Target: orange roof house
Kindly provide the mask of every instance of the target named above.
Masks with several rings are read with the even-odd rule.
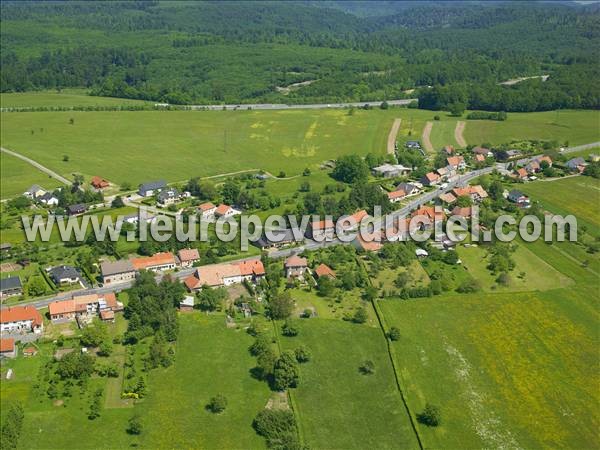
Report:
[[[37,309],[30,305],[25,306],[17,306],[0,309],[0,323],[5,325],[14,324],[15,326],[24,325],[28,322],[30,322],[32,331],[35,331],[43,326],[43,318]]]
[[[451,193],[442,193],[444,194],[440,194],[438,198],[443,202],[449,204],[450,204],[456,201],[456,197]]]
[[[466,218],[470,218],[472,214],[472,212],[471,207],[460,207],[456,206],[452,211],[452,215],[459,216]]]
[[[527,170],[524,168],[520,168],[516,170],[517,177],[523,179],[527,178],[528,174]]]
[[[207,202],[201,204],[197,207],[199,211],[204,212],[212,210],[216,208],[216,206],[211,202]]]
[[[421,216],[425,216],[432,221],[436,219],[439,220],[443,220],[446,218],[445,214],[442,210],[436,211],[436,208],[432,206],[424,206],[412,212],[411,217]]]
[[[459,168],[462,165],[464,165],[464,160],[463,156],[458,155],[460,156],[452,156],[447,158],[447,162],[449,166],[451,166],[455,168]]]
[[[397,201],[407,196],[404,190],[396,190],[398,191],[389,192],[387,193],[388,199],[392,202]]]
[[[285,266],[286,268],[291,267],[306,267],[308,266],[307,259],[305,258],[300,257],[296,255],[291,255],[293,256],[288,257],[285,262]]]
[[[253,260],[248,260],[232,263],[237,266],[238,266],[240,270],[240,274],[243,276],[251,276],[249,275],[258,276],[263,276],[266,272],[263,264],[260,259],[251,259]]]
[[[176,263],[174,255],[170,252],[161,252],[148,257],[132,258],[130,260],[135,270],[154,269],[164,267],[170,267],[174,268]]]
[[[91,184],[94,188],[98,189],[102,189],[108,187],[110,183],[106,180],[98,176],[93,176],[91,180]]]
[[[325,277],[335,278],[336,276],[335,272],[328,266],[324,264],[320,264],[315,270],[315,273],[318,278]]]
[[[12,338],[4,338],[0,339],[0,353],[10,352],[14,352],[15,348],[15,340]]]
[[[485,157],[481,154],[476,154],[475,157],[474,156],[476,162],[483,162],[485,161]]]
[[[200,259],[200,255],[199,254],[198,249],[194,249],[188,248],[190,249],[182,249],[178,251],[178,256],[181,263],[183,265],[193,264],[195,262]]]
[[[443,150],[447,155],[451,155],[453,154],[455,150],[453,146],[449,145],[445,145],[447,146],[444,146]]]

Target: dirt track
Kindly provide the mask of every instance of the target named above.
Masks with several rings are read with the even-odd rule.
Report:
[[[457,121],[457,122],[455,130],[455,139],[458,145],[463,148],[467,146],[467,144],[464,138],[463,134],[466,124],[466,122],[462,121]]]
[[[432,144],[430,140],[430,134],[433,126],[433,122],[429,121],[428,121],[425,126],[423,130],[422,136],[423,146],[427,152],[431,153],[435,152]]]
[[[388,136],[387,147],[387,153],[390,154],[394,154],[395,150],[396,137],[400,127],[401,123],[401,120],[402,119],[398,118],[394,120],[392,127]]]

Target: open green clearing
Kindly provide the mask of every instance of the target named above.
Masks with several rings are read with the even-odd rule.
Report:
[[[460,148],[455,139],[455,131],[457,120],[454,118],[450,118],[443,114],[438,114],[441,120],[438,121],[434,120],[430,136],[430,140],[435,150],[438,150],[442,148],[446,145],[451,145],[456,148]]]
[[[149,375],[149,396],[138,408],[148,432],[141,435],[141,446],[147,448],[264,448],[264,439],[257,435],[252,427],[252,422],[257,413],[267,404],[270,392],[267,384],[252,377],[250,371],[256,365],[256,361],[247,350],[254,339],[242,330],[225,328],[225,316],[207,317],[197,313],[180,315],[180,331],[174,365],[166,369],[157,369]],[[224,394],[229,404],[224,413],[216,415],[205,410],[205,405],[217,394]]]
[[[514,140],[532,139],[549,140],[556,140],[561,144],[568,140],[570,146],[600,141],[600,111],[565,110],[558,112],[554,111],[530,113],[509,113],[507,121],[468,120],[464,133],[467,143],[472,144],[488,143],[495,144],[508,143]]]
[[[304,344],[312,353],[311,361],[300,366],[301,381],[297,389],[292,391],[301,432],[307,446],[311,448],[358,448],[417,448],[417,442],[394,381],[394,376],[381,330],[375,327],[354,324],[336,320],[314,319],[303,319],[298,322],[299,335],[293,338],[281,337],[280,341],[283,349],[292,349]],[[375,363],[375,374],[362,376],[358,368],[366,359]]]
[[[77,107],[100,106],[112,106],[141,105],[150,103],[145,101],[108,97],[89,96],[85,89],[74,89],[66,89],[61,92],[51,91],[30,92],[18,93],[4,93],[0,94],[0,106],[3,108],[26,107]]]
[[[574,214],[581,223],[587,225],[589,231],[595,234],[600,226],[600,214],[598,210],[600,203],[600,180],[586,176],[578,176],[558,180],[528,183],[518,188],[530,196],[532,200],[539,201],[545,209],[554,213],[563,215]]]
[[[142,111],[2,113],[2,145],[30,157],[67,177],[76,171],[88,176],[100,175],[117,184],[128,182],[134,184],[162,177],[173,183],[195,176],[207,176],[251,169],[264,169],[277,175],[282,169],[289,176],[300,174],[306,166],[316,170],[322,162],[349,153],[385,153],[386,138],[394,118],[403,118],[398,137],[401,146],[406,140],[419,139],[426,121],[431,120],[436,112],[411,109],[399,109],[362,111],[357,109],[351,116],[347,110],[242,111]],[[558,126],[551,123],[557,116],[553,113],[510,113],[507,122],[469,121],[466,128],[466,139],[471,144],[508,142],[512,139],[552,139],[569,140],[571,144],[591,142],[599,139],[598,112],[582,111],[560,111]],[[435,148],[454,143],[455,120],[444,116],[441,121],[435,121],[432,133]],[[69,155],[69,162],[62,162],[63,155]]]
[[[7,198],[22,194],[27,189],[33,184],[37,184],[46,189],[51,189],[63,185],[60,182],[40,171],[26,162],[13,156],[4,153],[0,153],[0,198]]]

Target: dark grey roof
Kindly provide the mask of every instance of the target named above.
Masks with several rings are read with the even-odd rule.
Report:
[[[20,279],[18,276],[14,276],[3,279],[0,280],[0,291],[4,292],[22,287]]]
[[[268,238],[264,231],[262,235],[258,240],[252,242],[252,244],[260,248],[270,246],[276,244],[281,244],[288,243],[296,241],[292,229],[280,229],[278,230],[271,230],[271,234],[272,232],[278,238],[276,241]],[[297,242],[302,242],[304,239],[303,235]],[[280,236],[283,235],[283,238]]]
[[[416,188],[417,187],[413,184],[409,183],[399,183],[396,187],[397,190],[403,190],[406,192],[412,191],[412,190]]]
[[[166,181],[162,180],[157,180],[159,181],[154,181],[146,183],[140,185],[139,188],[140,191],[144,191],[160,189],[166,187]]]
[[[69,205],[67,208],[70,213],[76,213],[81,211],[85,211],[87,208],[85,204],[75,204],[73,205]]]
[[[577,167],[577,166],[585,164],[585,160],[581,157],[577,157],[567,161],[566,165],[571,168]]]
[[[52,278],[56,280],[67,279],[79,278],[80,274],[76,268],[71,266],[61,265],[63,266],[58,266],[54,267],[50,270],[50,274]]]
[[[514,189],[509,192],[509,196],[513,197],[517,197],[526,196],[521,191]]]
[[[103,276],[115,275],[116,274],[131,272],[135,271],[134,267],[130,260],[119,260],[114,262],[106,261],[101,263],[101,271]]]
[[[158,194],[157,199],[160,201],[162,201],[179,196],[179,191],[175,188],[170,188],[162,191]]]

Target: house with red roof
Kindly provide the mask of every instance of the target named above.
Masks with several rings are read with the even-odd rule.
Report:
[[[179,263],[182,268],[193,267],[194,263],[200,260],[200,257],[198,249],[187,248],[189,249],[182,249],[178,251],[178,255]]]
[[[440,175],[434,172],[429,172],[424,175],[420,180],[423,185],[428,186],[432,186],[440,183],[441,179]]]
[[[184,280],[184,283],[190,292],[198,291],[204,287],[216,287],[227,286],[245,281],[257,283],[265,276],[266,272],[263,264],[260,259],[253,259],[233,263],[229,263],[209,265],[199,267],[193,274]]]
[[[99,316],[103,320],[114,320],[114,312],[123,311],[123,304],[117,301],[115,294],[112,292],[101,294],[90,294],[75,296],[69,299],[51,302],[48,307],[50,317],[53,322],[62,322],[76,320],[81,324],[89,323],[94,318]],[[103,311],[111,311],[112,314],[108,313],[102,314]]]
[[[228,205],[224,204],[221,204],[215,209],[214,214],[215,216],[220,218],[221,217],[227,218],[232,217],[232,216],[241,214],[241,212]]]
[[[308,269],[308,262],[306,258],[301,257],[297,255],[292,255],[286,259],[284,263],[284,267],[286,274],[286,278],[303,277]]]
[[[330,267],[325,264],[321,263],[314,271],[314,273],[317,278],[326,277],[332,278],[336,278],[336,273]]]
[[[308,232],[310,238],[319,241],[330,240],[335,237],[335,225],[332,219],[327,219],[323,220],[310,222]]]
[[[488,197],[488,193],[483,188],[481,185],[469,185],[465,187],[457,187],[452,190],[452,192],[456,198],[463,196],[468,196],[475,202],[479,202],[483,200]]]
[[[106,180],[98,176],[93,176],[91,180],[91,184],[95,189],[100,190],[109,187],[109,182]]]
[[[453,156],[449,157],[446,159],[448,167],[449,166],[455,170],[463,170],[466,168],[466,164],[463,156],[457,155],[459,156]]]
[[[131,258],[130,261],[136,271],[142,270],[159,271],[174,269],[177,265],[175,257],[172,252],[160,252],[150,256],[135,258]]]
[[[15,344],[15,340],[12,338],[0,338],[0,358],[13,358],[17,356],[17,348]]]
[[[209,220],[213,219],[217,208],[212,202],[207,202],[200,204],[197,208],[197,209],[201,219],[205,220]]]
[[[3,333],[28,333],[32,332],[38,334],[42,333],[43,329],[43,318],[37,309],[30,305],[25,306],[16,306],[4,308],[0,310],[0,331]]]

